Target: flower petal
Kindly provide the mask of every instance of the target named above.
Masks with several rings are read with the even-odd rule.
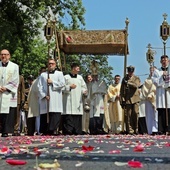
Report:
[[[22,160],[17,160],[11,159],[7,159],[6,162],[11,165],[23,165],[27,163],[26,161]]]
[[[128,161],[128,165],[129,167],[138,168],[142,168],[143,166],[143,164],[141,162],[137,161]]]

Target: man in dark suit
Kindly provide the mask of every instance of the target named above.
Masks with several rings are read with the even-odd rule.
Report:
[[[139,108],[139,104],[140,98],[138,88],[140,85],[140,78],[135,75],[134,74],[135,67],[131,66],[128,66],[127,68],[127,72],[128,72],[124,78],[123,77],[120,91],[120,97],[121,105],[124,110],[124,117],[126,128],[126,132],[129,134],[138,134],[138,120]]]

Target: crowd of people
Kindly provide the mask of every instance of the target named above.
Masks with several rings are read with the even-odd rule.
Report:
[[[167,55],[161,56],[161,68],[156,68],[155,66],[151,66],[149,71],[150,73],[147,79],[142,84],[139,77],[134,74],[136,68],[131,65],[127,67],[127,74],[121,79],[121,75],[115,75],[112,82],[108,87],[104,80],[100,80],[97,62],[93,60],[90,67],[91,72],[84,77],[79,74],[81,68],[77,62],[70,65],[71,69],[70,73],[65,75],[57,69],[55,59],[49,59],[47,68],[43,66],[39,71],[39,75],[36,79],[31,75],[25,80],[23,76],[19,74],[19,66],[10,60],[10,52],[4,48],[0,53],[0,125],[1,137],[8,137],[9,133],[16,137],[23,133],[30,136],[37,135],[78,135],[89,134],[93,135],[110,133],[115,134],[150,134],[148,135],[163,134],[170,135],[170,100],[169,79],[169,73],[168,69],[169,63],[169,59]]]

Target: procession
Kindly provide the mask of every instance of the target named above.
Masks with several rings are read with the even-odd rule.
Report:
[[[30,75],[25,84],[23,76],[19,75],[16,64],[8,60],[11,57],[9,51],[4,49],[0,52],[1,60],[1,67],[4,72],[0,76],[9,75],[7,79],[3,78],[7,84],[0,88],[4,96],[15,91],[20,94],[20,104],[16,103],[19,108],[9,108],[9,102],[7,105],[6,113],[1,114],[2,123],[1,124],[1,146],[0,150],[1,160],[1,167],[11,169],[11,168],[34,169],[40,170],[47,169],[55,170],[68,169],[101,169],[105,168],[109,169],[150,168],[157,168],[161,169],[162,165],[165,169],[169,169],[169,156],[167,150],[169,146],[169,124],[166,113],[166,108],[156,108],[157,104],[156,99],[157,95],[156,91],[157,85],[154,81],[167,86],[166,82],[167,78],[166,75],[167,71],[162,71],[162,68],[167,68],[169,61],[168,56],[161,56],[161,71],[154,67],[150,67],[150,72],[149,76],[141,86],[140,78],[135,75],[135,67],[131,65],[127,67],[127,74],[121,79],[121,75],[115,75],[113,79],[113,83],[107,87],[106,82],[98,80],[98,72],[97,65],[94,60],[91,64],[92,73],[86,75],[85,81],[82,76],[78,74],[80,67],[76,62],[72,64],[70,74],[65,75],[56,69],[56,63],[54,59],[48,59],[48,68],[41,68],[39,77],[35,79]],[[16,117],[10,118],[12,113],[15,109],[20,111],[18,115],[13,113]],[[166,95],[162,92],[167,92],[163,86],[160,95]],[[5,69],[10,72],[5,74]],[[166,101],[164,97],[160,101]],[[16,70],[11,73],[11,69]],[[19,87],[16,86],[18,80]],[[6,97],[5,104],[8,101]],[[8,61],[6,65],[4,61]]]
[[[28,77],[26,88],[25,89],[24,78],[19,73],[17,69],[12,73],[12,67],[8,68],[8,62],[10,66],[10,54],[8,50],[1,50],[1,75],[3,79],[1,86],[2,99],[1,108],[1,129],[2,137],[8,137],[8,133],[12,133],[13,136],[21,135],[22,131],[26,135],[32,136],[35,135],[74,135],[89,134],[93,135],[102,134],[107,134],[111,133],[116,134],[122,133],[127,134],[147,134],[151,135],[158,134],[165,134],[169,135],[170,129],[169,94],[169,90],[165,90],[165,86],[169,83],[169,75],[168,71],[169,59],[167,55],[161,57],[161,63],[162,65],[161,70],[151,66],[149,77],[145,80],[144,84],[141,85],[140,78],[134,75],[135,67],[133,66],[127,66],[127,72],[121,83],[121,79],[120,75],[116,75],[113,79],[113,83],[107,87],[106,83],[98,79],[98,73],[96,61],[92,61],[91,72],[86,76],[86,80],[79,74],[80,68],[76,62],[71,65],[71,72],[67,75],[64,74],[56,69],[56,63],[54,59],[48,59],[48,69],[44,68],[41,68],[39,77],[35,79],[31,76]],[[14,91],[18,95],[18,99],[14,98]],[[8,100],[3,99],[5,95],[10,96]],[[9,104],[10,100],[14,107]],[[3,75],[10,75],[10,77]]]
[[[42,0],[29,2],[18,0],[12,2],[0,0],[0,17],[2,22],[0,28],[1,35],[0,40],[0,161],[0,169],[73,170],[102,170],[143,168],[144,169],[169,169],[170,157],[169,149],[170,145],[170,61],[168,42],[170,35],[170,27],[168,20],[167,6],[156,2],[155,8],[162,6],[161,10],[152,10],[150,1],[146,7],[144,2],[139,5],[135,1],[127,8],[128,2],[114,2],[90,2],[83,0],[46,1]],[[142,19],[140,13],[141,9],[146,10]],[[148,41],[153,41],[147,45],[147,51],[143,50]],[[121,21],[125,17],[124,25],[122,29]],[[159,27],[156,26],[164,17]],[[160,43],[156,43],[159,36]],[[154,13],[156,17],[153,19]]]

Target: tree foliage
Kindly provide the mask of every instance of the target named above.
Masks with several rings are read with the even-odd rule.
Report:
[[[64,66],[64,70],[63,70],[65,74],[69,72],[70,70],[70,64],[74,62],[79,63],[81,67],[81,73],[84,77],[84,79],[86,75],[92,72],[91,68],[90,70],[91,63],[94,59],[97,62],[98,66],[98,70],[99,78],[106,81],[106,83],[110,83],[111,82],[113,78],[112,77],[112,73],[113,69],[110,65],[109,67],[108,59],[108,56],[94,55],[72,55],[68,56],[65,56],[66,62],[66,66]],[[61,56],[64,57],[64,56],[65,55]]]
[[[52,16],[56,21],[56,26],[57,30],[68,30],[85,29],[85,21],[84,16],[85,12],[85,8],[83,7],[82,0],[0,0],[0,18],[1,22],[0,29],[0,48],[9,50],[12,56],[13,61],[19,64],[21,73],[26,77],[30,74],[37,76],[39,71],[40,67],[45,65],[47,61],[48,57],[47,53],[48,51],[47,41],[42,34],[47,18],[47,14],[50,12]],[[70,56],[65,55],[66,67],[64,71],[65,73],[69,71],[69,67],[71,62],[75,61],[79,61],[82,66],[82,73],[84,74],[89,70],[89,66],[90,62],[94,59],[102,64],[100,68],[101,73],[101,78],[105,78],[110,79],[111,73],[112,68],[108,66],[107,56],[74,55]],[[51,44],[52,48],[54,48],[54,40]],[[64,60],[64,55],[61,55],[63,60]]]

